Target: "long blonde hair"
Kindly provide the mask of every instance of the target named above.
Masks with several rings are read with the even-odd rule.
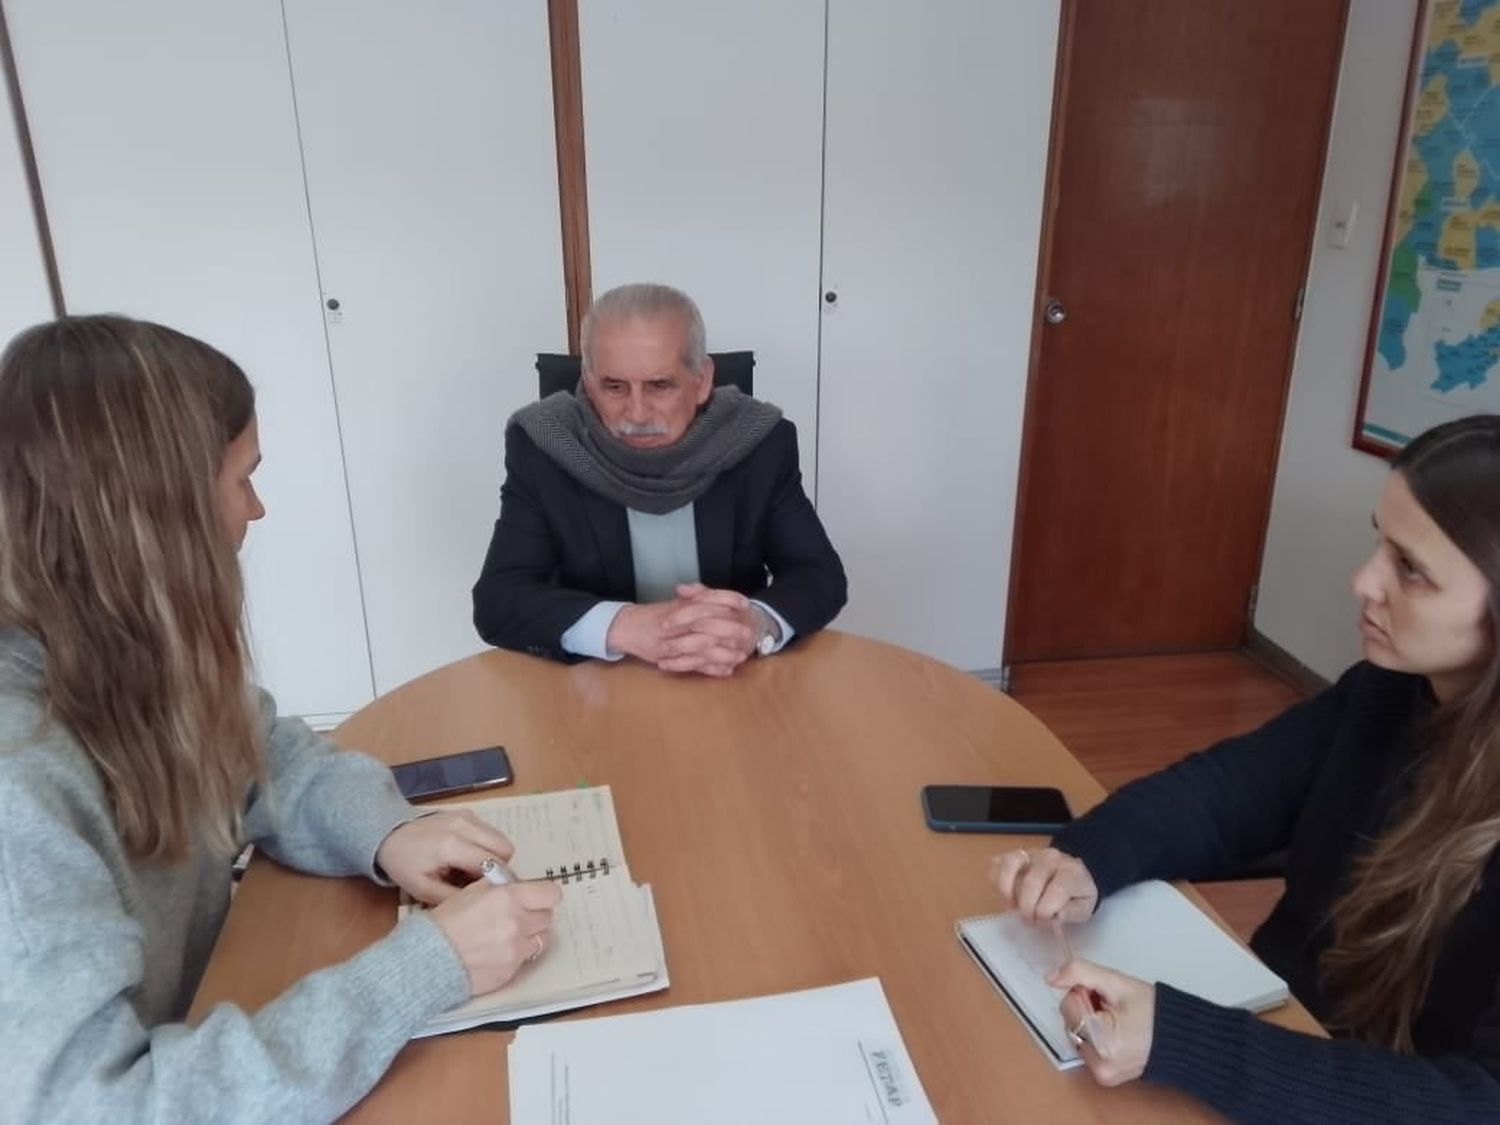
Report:
[[[221,520],[215,486],[225,449],[253,420],[255,396],[244,374],[230,359],[202,342],[165,327],[114,316],[67,318],[32,328],[14,339],[0,359],[0,621],[39,639],[46,653],[41,691],[49,716],[72,733],[101,772],[128,853],[147,862],[182,860],[197,842],[232,853],[248,788],[263,772],[249,693],[241,579],[235,547]]]
[[[1406,447],[1393,463],[1421,507],[1486,577],[1489,587],[1487,619],[1490,647],[1488,662],[1469,689],[1440,705],[1421,732],[1423,747],[1411,794],[1371,850],[1354,865],[1349,891],[1332,907],[1333,939],[1320,961],[1323,983],[1334,1004],[1334,1023],[1360,1037],[1408,1054],[1414,1050],[1412,1029],[1430,987],[1437,957],[1455,917],[1471,899],[1500,840],[1500,574],[1500,416],[1480,415],[1437,426]]]

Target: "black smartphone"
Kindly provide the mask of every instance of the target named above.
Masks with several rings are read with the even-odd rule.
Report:
[[[928,826],[936,831],[1024,834],[1044,834],[1057,831],[1071,822],[1072,816],[1062,792],[1054,788],[1002,786],[930,785],[922,789],[922,803]]]
[[[392,771],[401,792],[411,802],[509,784],[515,779],[506,750],[500,745],[392,766]]]

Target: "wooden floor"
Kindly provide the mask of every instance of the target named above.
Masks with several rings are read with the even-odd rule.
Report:
[[[1014,666],[1010,694],[1050,727],[1099,781],[1110,792],[1132,779],[1155,771],[1221,739],[1256,727],[1303,697],[1303,692],[1238,652],[1055,662]],[[1238,932],[1247,937],[1272,908],[1281,891],[1280,879],[1200,885],[1201,891]]]

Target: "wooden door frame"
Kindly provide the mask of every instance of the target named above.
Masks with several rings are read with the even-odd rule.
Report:
[[[54,315],[59,318],[67,314],[54,246],[41,187],[28,118],[26,113],[4,6],[0,3],[0,61],[11,102],[14,129],[26,177],[32,210]]]
[[[1430,27],[1427,21],[1432,0],[1417,0],[1409,56],[1406,87],[1403,99],[1386,207],[1382,214],[1384,227],[1360,377],[1360,386],[1352,426],[1351,445],[1353,449],[1390,462],[1400,450],[1365,437],[1363,427],[1369,397],[1391,271],[1391,258],[1397,224],[1394,218],[1399,208],[1407,157],[1415,132],[1413,114],[1419,95],[1421,69],[1426,47],[1423,31]]]
[[[581,321],[591,301],[591,270],[578,8],[577,0],[548,0],[549,32],[552,77],[568,348],[574,355],[581,352]]]
[[[1059,172],[1063,149],[1074,32],[1080,0],[1064,0],[1061,7],[1050,133],[1029,354],[1010,562],[1006,620],[1001,654],[1002,678],[1008,683],[1015,625],[1016,576],[1021,557],[1021,532],[1035,440],[1037,395],[1044,326],[1041,312],[1048,297],[1053,241],[1059,192]],[[1342,0],[1337,66],[1324,113],[1321,148],[1324,157],[1317,171],[1313,220],[1308,230],[1303,254],[1303,293],[1310,278],[1311,256],[1322,221],[1322,199],[1332,125],[1343,55],[1347,40],[1349,0]],[[1286,355],[1272,456],[1273,472],[1260,520],[1255,553],[1263,561],[1276,480],[1275,465],[1279,463],[1294,360],[1300,337],[1300,301],[1292,312],[1298,323]],[[1253,608],[1247,608],[1242,647],[1253,633]]]
[[[1021,536],[1036,430],[1036,402],[1043,327],[1041,313],[1048,294],[1058,192],[1059,168],[1063,149],[1065,114],[1072,64],[1073,31],[1076,25],[1078,0],[1063,0],[1060,15],[1046,172],[1033,305],[1032,328],[1024,395],[1023,420],[1012,530],[1006,617],[1001,656],[1002,681],[1008,685],[1015,626],[1016,577],[1021,557]]]

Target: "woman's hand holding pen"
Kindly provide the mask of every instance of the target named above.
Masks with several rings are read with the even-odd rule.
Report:
[[[500,886],[482,878],[452,895],[430,912],[430,916],[450,941],[469,975],[472,995],[479,995],[502,987],[527,963],[543,952],[555,909],[561,897],[561,889],[551,881],[529,881]]]
[[[1050,847],[1032,852],[1020,848],[994,857],[990,874],[1006,909],[1013,909],[1027,922],[1055,927],[1066,962],[1046,978],[1049,986],[1067,990],[1059,1007],[1071,1038],[1092,1075],[1103,1085],[1119,1085],[1142,1075],[1151,1050],[1155,1000],[1155,986],[1073,957],[1062,926],[1088,920],[1098,903],[1098,887],[1082,861]]]
[[[404,891],[425,903],[437,903],[429,915],[452,945],[468,975],[473,996],[502,987],[527,963],[543,953],[555,908],[561,897],[560,887],[549,881],[505,883],[504,877],[490,877],[488,871],[512,856],[515,848],[505,836],[468,811],[439,812],[407,822],[391,832],[377,851],[377,865]]]
[[[459,893],[459,889],[481,876],[483,860],[493,856],[505,861],[515,850],[506,836],[468,811],[444,811],[416,818],[401,825],[389,833],[377,852],[376,863],[395,884],[414,898],[428,904],[440,903]]]
[[[1006,909],[1014,909],[1028,923],[1059,921],[1073,923],[1086,921],[1092,914],[1099,898],[1094,880],[1082,862],[1051,847],[1034,851],[1018,849],[995,856],[991,866],[991,878]]]
[[[1141,1077],[1150,1055],[1154,1025],[1155,985],[1073,958],[1046,979],[1053,988],[1068,989],[1059,1007],[1072,1039],[1092,1076],[1103,1085],[1115,1086]]]

